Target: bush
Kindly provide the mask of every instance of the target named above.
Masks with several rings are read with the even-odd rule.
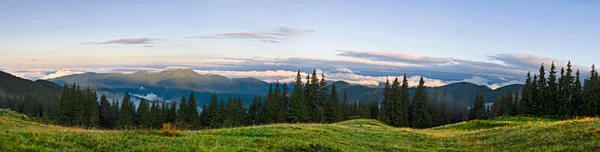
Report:
[[[176,128],[176,126],[170,123],[167,123],[163,124],[161,129],[162,135],[167,136],[172,136],[170,137],[177,136],[181,135],[180,131]]]

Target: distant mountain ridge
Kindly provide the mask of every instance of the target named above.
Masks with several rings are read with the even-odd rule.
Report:
[[[49,80],[57,84],[72,83],[77,83],[83,86],[102,86],[113,89],[116,88],[128,88],[151,87],[157,87],[173,89],[177,89],[192,90],[198,92],[212,92],[223,93],[246,94],[264,94],[267,92],[269,83],[253,78],[228,78],[223,76],[212,74],[200,74],[190,69],[178,69],[176,70],[167,70],[158,72],[138,71],[132,74],[112,73],[89,73],[70,75],[51,79]]]
[[[25,96],[29,94],[32,94],[38,97],[43,99],[52,100],[56,97],[60,95],[62,91],[62,87],[61,86],[46,80],[39,80],[33,81],[21,78],[5,72],[0,71],[0,98],[8,97],[15,98],[20,98]]]
[[[212,92],[216,92],[220,99],[230,95],[233,96],[243,97],[245,103],[249,104],[251,98],[256,95],[263,96],[267,93],[270,83],[265,82],[254,78],[228,78],[224,76],[213,74],[199,74],[190,69],[179,69],[175,70],[167,70],[158,72],[138,71],[132,74],[112,73],[90,73],[78,74],[55,78],[49,80],[60,85],[67,83],[77,83],[83,86],[102,86],[120,92],[129,92],[138,96],[153,95],[164,100],[168,100],[177,102],[182,96],[186,96],[192,90],[198,93],[200,103],[208,98]],[[513,92],[520,89],[524,86],[520,84],[510,85],[494,89],[482,85],[478,85],[466,82],[460,82],[437,87],[428,87],[429,96],[432,97],[435,89],[440,97],[442,92],[446,91],[448,95],[447,99],[450,103],[455,98],[472,103],[476,93],[479,92],[483,93],[487,102],[489,103],[505,94],[509,89]],[[379,100],[382,98],[383,88],[376,88],[359,85],[355,85],[341,81],[327,83],[330,84],[335,83],[338,90],[338,94],[342,95],[344,88],[348,93],[351,101],[368,101]],[[414,94],[415,88],[409,88],[410,95]],[[293,83],[288,85],[290,91],[293,91]]]

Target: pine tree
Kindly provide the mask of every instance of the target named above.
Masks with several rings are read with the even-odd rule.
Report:
[[[86,107],[87,125],[89,127],[98,127],[99,125],[99,109],[98,100],[96,92],[90,90],[90,89],[88,86],[86,97],[86,103],[85,107]]]
[[[255,96],[252,101],[248,109],[248,116],[247,120],[249,125],[253,125],[258,124],[257,122],[258,118],[258,114],[260,107],[260,101],[259,101],[257,96]]]
[[[233,101],[233,100],[232,96],[229,96],[227,100],[226,105],[222,113],[223,115],[223,127],[233,127],[235,116],[233,113],[235,112]],[[270,92],[269,94],[271,94]],[[270,123],[272,123],[271,121]],[[272,89],[272,86],[271,87]]]
[[[405,72],[404,74],[400,91],[400,96],[399,94],[400,99],[397,108],[399,109],[398,116],[398,125],[400,126],[407,127],[410,125],[409,116],[410,113],[409,108],[411,103],[410,98],[409,90],[409,86],[406,74]]]
[[[112,112],[111,112],[109,117],[110,119],[110,128],[114,128],[117,127],[117,123],[119,119],[120,115],[120,108],[118,102],[115,100],[114,99],[111,105],[113,107],[111,108]]]
[[[302,85],[300,71],[298,71],[294,88],[294,91],[291,96],[291,100],[289,110],[290,119],[289,117],[290,122],[305,122],[309,120],[308,109],[307,105],[304,91],[304,87]]]
[[[463,114],[464,110],[461,102],[460,102],[458,97],[455,97],[453,103],[452,110],[451,108],[452,113],[451,118],[451,123],[455,123],[463,121]]]
[[[398,79],[399,78],[395,78],[391,86],[391,90],[389,90],[388,94],[389,98],[388,100],[389,104],[388,105],[389,111],[387,112],[390,123],[390,125],[398,127],[399,126],[406,126],[406,124],[402,124],[400,123],[404,123],[403,118],[402,103],[400,83]]]
[[[487,117],[487,113],[484,100],[483,94],[478,92],[476,95],[474,105],[470,108],[468,118],[470,119],[468,120],[482,119],[486,119]]]
[[[388,104],[391,103],[390,98],[390,94],[391,86],[389,80],[390,79],[386,79],[385,88],[384,86],[383,96],[380,109],[381,108],[379,116],[379,120],[387,124],[390,124],[390,120],[388,116],[389,111],[391,106]]]
[[[583,97],[584,101],[580,108],[581,112],[580,114],[584,116],[594,116],[596,115],[598,103],[600,99],[600,96],[598,96],[600,89],[598,85],[598,74],[596,70],[594,65],[593,64],[589,80],[584,81],[583,93]]]
[[[560,101],[562,102],[563,110],[563,115],[571,115],[573,111],[571,105],[573,98],[576,85],[574,85],[574,80],[575,82],[572,72],[573,72],[572,65],[570,61],[568,61],[566,72],[563,81],[564,84],[562,88],[563,89],[562,93],[562,97]],[[578,85],[581,86],[581,84]]]
[[[203,112],[206,117],[206,122],[205,126],[207,126],[211,128],[217,128],[221,126],[222,119],[220,118],[221,113],[216,93],[213,93],[210,100],[208,107]]]
[[[325,99],[323,100],[322,98],[322,101],[325,101],[324,108],[324,112],[325,120],[327,123],[331,123],[342,120],[339,117],[340,115],[338,111],[338,98],[336,83],[332,84],[330,99],[329,100]]]
[[[177,113],[178,123],[183,127],[187,128],[189,124],[189,120],[190,120],[188,115],[188,104],[186,99],[183,95],[179,104],[179,109],[178,107]]]
[[[150,114],[151,128],[154,129],[159,128],[164,121],[164,116],[162,115],[162,111],[160,108],[158,101],[153,101],[150,110]]]
[[[117,122],[117,127],[123,129],[128,129],[133,127],[134,125],[134,117],[135,113],[136,113],[134,108],[135,108],[133,103],[130,99],[130,97],[129,92],[126,92],[121,102],[121,108],[119,112],[119,118]]]
[[[511,116],[515,116],[519,114],[518,111],[518,106],[520,101],[521,95],[520,97],[520,93],[517,89],[515,92],[515,94],[512,99],[512,103],[511,103],[509,108],[510,110],[510,114]]]
[[[574,87],[573,88],[570,106],[570,112],[572,116],[578,116],[583,114],[581,114],[580,105],[582,105],[584,103],[583,96],[582,84],[580,78],[580,73],[578,69],[576,73],[576,78],[574,83],[573,84]]]
[[[151,126],[150,113],[149,104],[147,100],[145,99],[141,99],[137,110],[138,122],[141,128],[148,128]]]
[[[450,109],[448,105],[447,96],[448,94],[445,90],[442,94],[440,101],[437,107],[438,112],[438,117],[440,121],[439,124],[442,125],[451,123],[451,113]]]
[[[369,112],[369,116],[368,118],[372,119],[376,119],[378,118],[379,110],[378,104],[377,100],[373,100],[375,101],[370,101],[368,104]],[[342,118],[343,120],[343,117]]]
[[[541,115],[540,108],[540,96],[540,92],[538,84],[538,78],[537,74],[534,74],[533,80],[530,88],[532,96],[531,104],[532,109],[529,111],[534,115]]]
[[[199,123],[199,119],[198,106],[195,97],[193,90],[192,92],[191,90],[190,95],[187,103],[186,114],[187,120],[186,120],[192,127],[193,128],[198,127]]]
[[[278,82],[277,82],[273,91],[272,86],[273,85],[271,85],[267,98],[266,103],[265,103],[267,107],[267,123],[273,123],[284,122],[285,120],[285,112],[283,108],[282,101],[283,99],[280,87]]]
[[[414,96],[412,100],[413,105],[412,108],[412,116],[413,120],[411,126],[415,128],[423,128],[430,127],[433,121],[431,117],[431,115],[428,109],[429,108],[428,99],[428,94],[425,86],[424,83],[423,77],[421,77]]]
[[[283,86],[283,90],[281,94],[282,100],[282,112],[284,113],[283,120],[283,121],[288,122],[289,114],[289,106],[290,102],[289,89],[286,82],[285,84],[284,82]]]
[[[556,81],[557,80],[556,75],[556,68],[554,62],[552,62],[547,82],[548,85],[546,89],[545,96],[546,108],[545,106],[546,113],[544,114],[552,115],[556,115],[559,110],[557,106],[560,105],[557,101],[558,95],[558,85]]]
[[[319,84],[319,80],[317,76],[316,70],[317,69],[313,70],[312,77],[311,76],[307,76],[307,82],[305,86],[306,88],[306,92],[305,92],[308,103],[309,114],[310,122],[322,122],[322,116],[323,112],[319,105],[319,97],[318,92]]]
[[[522,89],[522,97],[518,105],[518,113],[521,114],[533,114],[532,111],[534,109],[532,101],[532,84],[531,79],[530,72],[527,73],[527,78],[524,85]]]
[[[99,119],[100,126],[104,128],[112,128],[111,123],[112,108],[106,96],[106,95],[103,94],[100,99],[100,104]]]
[[[544,115],[548,114],[548,104],[550,104],[546,101],[547,87],[547,82],[545,76],[545,71],[543,63],[540,68],[539,73],[537,84],[538,89],[537,90],[537,95],[538,93],[536,100],[537,104],[536,111],[538,115]]]

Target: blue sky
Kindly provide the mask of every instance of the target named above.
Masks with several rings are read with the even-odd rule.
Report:
[[[552,61],[563,63],[570,59],[584,72],[597,62],[600,30],[600,2],[592,0],[523,1],[519,0],[495,1],[352,1],[191,1],[119,1],[115,0],[91,1],[64,0],[56,1],[31,0],[25,1],[5,0],[0,3],[0,59],[0,69],[31,79],[49,78],[59,75],[84,72],[128,72],[140,69],[159,70],[177,67],[187,67],[206,73],[215,73],[233,77],[253,76],[269,81],[288,79],[287,75],[298,69],[308,72],[315,68],[331,75],[335,79],[357,81],[379,81],[386,76],[398,76],[405,72],[412,76],[424,76],[443,83],[480,80],[479,84],[498,85],[521,82],[526,71],[533,70],[543,62],[547,64]],[[272,73],[279,70],[282,74]]]

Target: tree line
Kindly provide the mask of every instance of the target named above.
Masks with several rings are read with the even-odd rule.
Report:
[[[193,91],[187,97],[183,96],[179,102],[151,101],[143,99],[136,106],[127,92],[121,101],[109,101],[104,94],[98,98],[96,92],[88,88],[82,91],[77,84],[63,86],[62,95],[50,104],[43,104],[43,100],[34,99],[33,95],[25,97],[24,102],[19,102],[7,99],[2,101],[3,108],[9,108],[33,116],[41,117],[48,122],[61,125],[95,128],[116,129],[158,128],[165,123],[171,123],[187,129],[200,129],[245,126],[278,123],[329,123],[358,118],[371,118],[376,119],[378,115],[378,101],[362,102],[350,102],[346,91],[340,96],[334,83],[329,88],[324,74],[319,78],[315,71],[306,77],[304,83],[299,71],[292,92],[286,83],[275,83],[271,85],[266,96],[255,96],[251,103],[248,107],[244,107],[241,98],[231,97],[218,99],[215,92],[208,101],[200,108]]]
[[[520,114],[540,116],[558,116],[563,118],[585,116],[596,116],[600,115],[600,78],[594,65],[592,65],[589,78],[584,79],[582,84],[579,69],[574,74],[570,60],[565,67],[561,68],[559,76],[554,62],[550,65],[550,69],[547,74],[543,63],[539,69],[539,73],[534,73],[532,79],[530,71],[527,75],[524,87],[520,93],[518,91],[514,94],[508,92],[501,98],[495,101],[491,109],[491,116],[498,116],[507,115],[511,116]]]
[[[188,97],[183,96],[180,102],[150,101],[143,99],[136,106],[127,92],[121,102],[109,101],[104,94],[98,100],[97,93],[89,89],[81,90],[76,84],[64,86],[61,97],[51,102],[44,102],[31,95],[18,99],[4,99],[0,106],[33,116],[41,117],[50,122],[62,125],[112,129],[157,128],[166,123],[171,123],[187,129],[198,129],[231,127],[280,123],[330,123],[358,118],[378,119],[392,126],[403,127],[424,128],[477,119],[486,119],[501,116],[527,115],[571,117],[600,115],[600,79],[593,65],[590,77],[581,81],[579,69],[574,76],[570,61],[566,69],[562,68],[559,76],[553,62],[547,76],[543,64],[533,77],[528,73],[523,89],[513,92],[509,89],[500,99],[493,99],[493,106],[487,106],[483,93],[477,93],[473,104],[469,105],[466,100],[455,98],[451,101],[445,91],[440,94],[434,89],[433,98],[429,96],[422,76],[413,95],[409,95],[409,85],[405,74],[401,83],[398,77],[391,82],[387,80],[383,89],[383,97],[381,101],[350,101],[346,90],[339,94],[336,84],[327,85],[324,73],[319,78],[315,70],[303,79],[299,70],[292,91],[286,83],[275,83],[270,86],[266,96],[255,96],[250,105],[244,108],[241,98],[231,97],[218,99],[215,93],[200,107],[192,91]]]

